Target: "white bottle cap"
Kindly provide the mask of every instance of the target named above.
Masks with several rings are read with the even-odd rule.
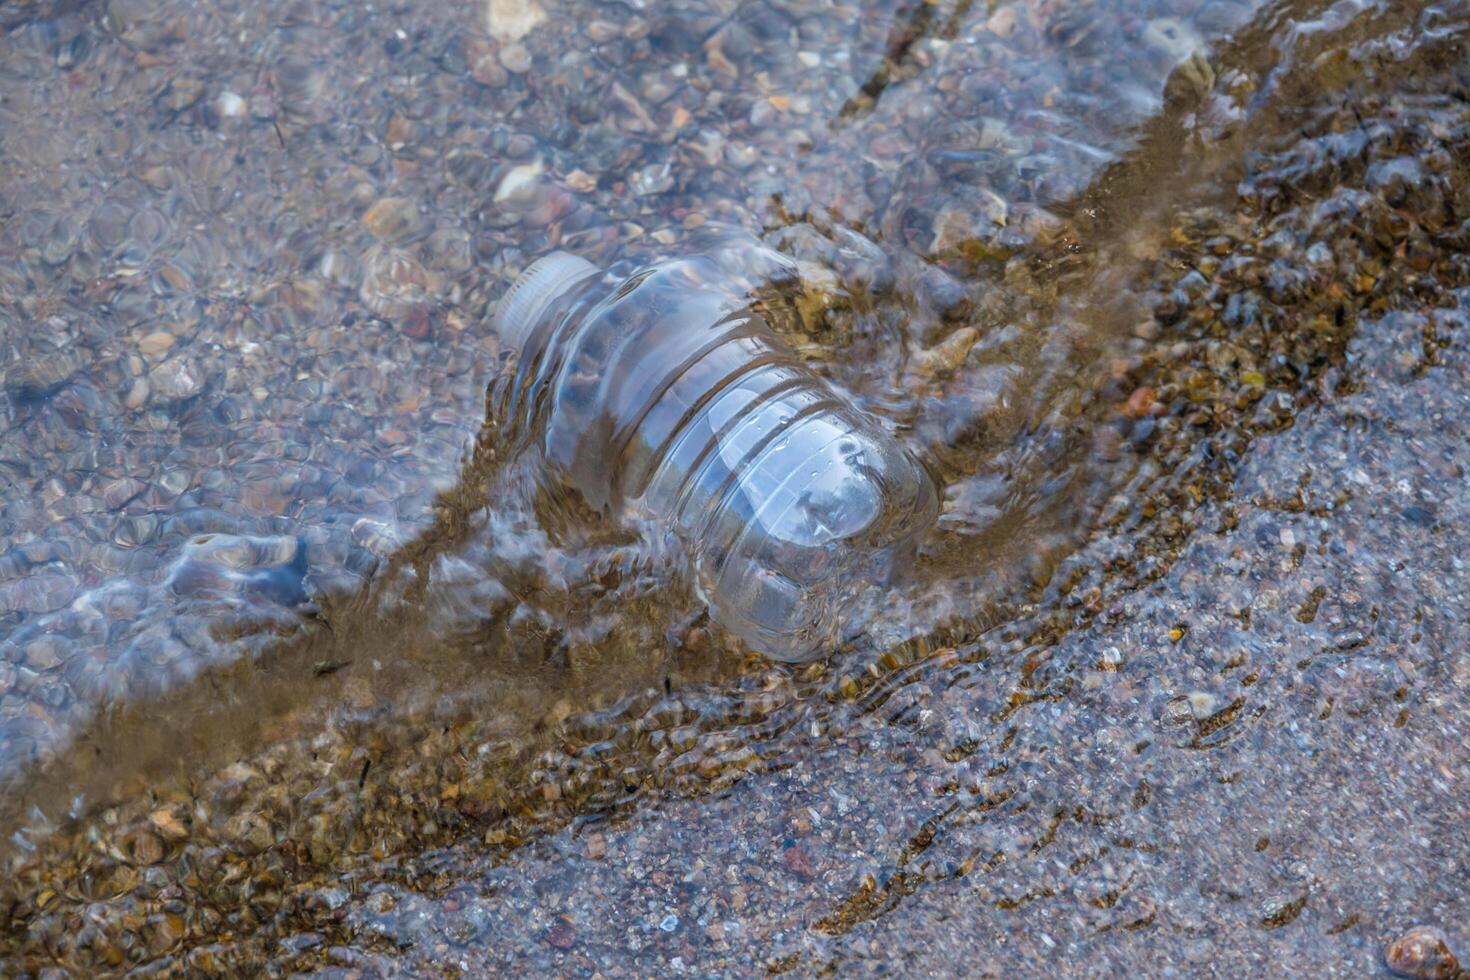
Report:
[[[539,320],[551,303],[575,283],[597,272],[597,268],[585,259],[566,252],[558,251],[544,256],[525,269],[499,302],[495,328],[503,343],[521,352],[526,342]]]

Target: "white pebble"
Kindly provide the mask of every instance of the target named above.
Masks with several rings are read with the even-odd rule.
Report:
[[[217,107],[222,116],[232,118],[243,116],[246,110],[246,101],[239,95],[231,91],[227,90],[220,93],[217,99]]]

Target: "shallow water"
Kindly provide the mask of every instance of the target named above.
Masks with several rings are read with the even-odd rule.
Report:
[[[1457,536],[1464,505],[1465,79],[1462,4],[1195,2],[671,5],[430,5],[125,3],[0,5],[0,341],[3,353],[0,759],[12,869],[5,954],[18,969],[347,970],[751,971],[856,967],[1089,971],[1154,962],[1153,970],[1379,969],[1382,946],[1413,922],[1464,928],[1466,672]],[[709,247],[712,226],[737,228],[797,263],[794,282],[752,243],[727,259],[793,346],[927,459],[946,484],[944,514],[906,580],[857,611],[842,649],[806,668],[776,666],[744,651],[702,615],[677,541],[600,519],[513,449],[490,393],[504,369],[489,317],[515,271],[555,246],[615,267]]]

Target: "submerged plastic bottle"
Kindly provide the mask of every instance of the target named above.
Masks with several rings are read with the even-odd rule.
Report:
[[[724,286],[721,266],[705,256],[660,262],[615,285],[582,258],[558,251],[528,267],[501,302],[496,325],[503,343],[520,354],[508,411],[533,432],[545,458],[588,503],[602,512],[673,522],[695,560],[699,589],[715,620],[756,649],[779,660],[798,661],[817,655],[838,637],[845,607],[860,591],[882,584],[937,516],[937,491],[929,474],[890,434],[797,360],[746,297]]]

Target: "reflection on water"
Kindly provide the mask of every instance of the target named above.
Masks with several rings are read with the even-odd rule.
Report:
[[[516,955],[539,969],[723,970],[844,964],[874,956],[879,937],[952,970],[967,949],[1023,970],[1056,946],[1120,964],[1144,941],[1172,963],[1247,962],[1276,931],[1313,924],[1283,963],[1353,956],[1449,897],[1402,840],[1429,839],[1450,867],[1468,857],[1415,770],[1464,733],[1464,714],[1414,707],[1465,693],[1451,598],[1463,574],[1430,537],[1460,516],[1457,390],[1466,205],[1459,4],[1194,2],[656,5],[526,2],[374,8],[327,3],[194,5],[116,0],[102,5],[0,4],[0,374],[8,431],[0,446],[0,758],[13,877],[5,953],[24,969],[316,967],[476,969]],[[545,492],[485,405],[502,360],[489,317],[514,272],[554,247],[618,268],[691,247],[713,221],[743,227],[795,261],[801,278],[768,298],[776,326],[811,365],[840,382],[944,476],[945,510],[914,571],[828,661],[792,670],[752,656],[705,618],[659,528],[618,529]],[[1292,822],[1312,811],[1360,821],[1395,857],[1361,883],[1350,859],[1368,845]],[[1346,813],[1344,789],[1378,766],[1377,811],[1422,813],[1415,825]],[[944,931],[957,900],[971,917],[962,942]],[[1429,781],[1465,778],[1459,752]]]

